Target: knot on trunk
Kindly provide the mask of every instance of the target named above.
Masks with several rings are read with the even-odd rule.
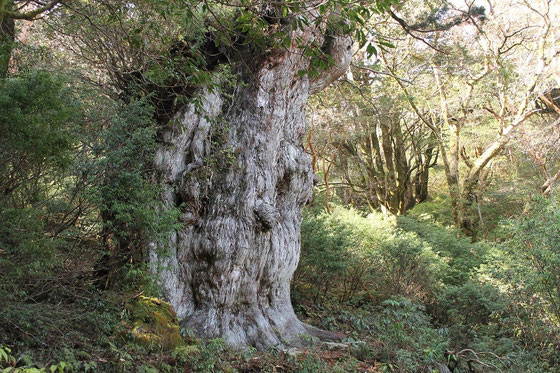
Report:
[[[262,226],[265,230],[268,230],[275,226],[279,221],[280,215],[276,208],[273,205],[262,200],[258,200],[255,205],[254,212],[258,222],[260,222]]]

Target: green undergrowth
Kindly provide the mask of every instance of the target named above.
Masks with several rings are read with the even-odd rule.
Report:
[[[360,346],[364,359],[377,362],[388,371],[411,372],[433,371],[440,363],[458,372],[472,371],[481,372],[552,372],[558,369],[558,325],[556,296],[559,282],[555,274],[558,228],[557,203],[553,200],[533,201],[525,216],[502,224],[504,243],[498,244],[483,240],[473,242],[455,229],[439,222],[429,212],[429,206],[422,207],[425,211],[421,214],[385,218],[379,213],[368,214],[332,203],[330,215],[319,204],[305,210],[302,231],[302,254],[292,293],[298,312],[310,323],[322,328],[344,333],[351,344]]]
[[[555,372],[560,368],[557,296],[560,282],[554,275],[558,260],[558,203],[553,199],[535,199],[519,218],[502,222],[505,240],[500,245],[485,241],[474,242],[430,217],[415,215],[384,218],[381,213],[368,214],[334,204],[330,215],[319,204],[304,210],[301,261],[293,281],[292,296],[296,313],[305,322],[343,335],[342,343],[324,344],[309,338],[305,347],[264,351],[231,349],[220,339],[206,341],[198,339],[190,330],[182,329],[170,305],[160,297],[146,268],[134,265],[124,269],[117,286],[105,290],[94,285],[89,277],[55,278],[40,281],[38,290],[33,281],[1,287],[4,301],[0,310],[0,371],[15,372],[434,372],[445,366],[456,372],[515,372]],[[30,262],[28,272],[39,278],[42,272],[34,272]],[[49,287],[49,281],[55,281],[56,287]]]

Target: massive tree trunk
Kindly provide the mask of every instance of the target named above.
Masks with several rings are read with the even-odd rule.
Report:
[[[165,294],[182,320],[182,325],[207,338],[221,337],[230,345],[263,348],[274,345],[298,344],[302,335],[322,335],[321,331],[304,324],[297,319],[290,302],[290,282],[299,259],[301,209],[311,199],[313,178],[310,158],[304,151],[302,145],[305,129],[305,108],[308,97],[340,76],[350,63],[351,42],[348,37],[325,37],[317,28],[298,33],[305,40],[318,42],[334,58],[336,65],[313,80],[297,72],[309,66],[310,60],[300,53],[295,43],[287,50],[273,52],[260,62],[246,60],[239,64],[253,67],[238,70],[239,81],[232,96],[201,89],[202,110],[193,104],[186,107],[164,131],[161,146],[156,155],[157,179],[163,189],[162,198],[166,207],[179,207],[182,212],[180,230],[169,235],[167,255],[160,244],[152,244],[150,261],[158,271]]]

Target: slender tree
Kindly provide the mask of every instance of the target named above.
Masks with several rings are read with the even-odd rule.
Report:
[[[523,124],[543,109],[535,106],[535,100],[553,84],[553,67],[559,54],[554,50],[558,12],[548,0],[536,2],[522,1],[509,10],[502,5],[487,1],[488,14],[478,11],[469,1],[463,6],[452,10],[449,6],[432,23],[430,29],[404,28],[409,36],[408,43],[416,48],[405,53],[405,59],[413,63],[405,77],[416,84],[408,84],[402,79],[394,79],[406,97],[411,108],[436,137],[449,190],[454,219],[457,225],[469,235],[474,235],[476,230],[476,219],[472,215],[471,207],[477,199],[480,185],[489,174],[485,171]],[[477,123],[491,123],[495,136],[483,142],[479,140],[472,151],[466,151],[465,132],[474,128]],[[382,53],[384,65],[392,76],[397,76],[402,68],[401,61]],[[443,27],[437,20],[445,19],[448,10],[447,18],[454,14],[468,23],[450,22],[459,26],[451,28]],[[523,21],[513,23],[509,20],[514,11],[523,15]],[[430,34],[430,41],[419,42],[418,32]],[[422,80],[426,85],[423,91],[419,90]],[[466,41],[469,45],[467,54]]]
[[[17,1],[11,0],[0,0],[0,78],[4,78],[7,76],[13,49],[16,38],[16,29],[15,20],[23,20],[32,21],[39,17],[43,14],[51,10],[61,3],[61,0],[54,0],[46,3],[32,0]]]

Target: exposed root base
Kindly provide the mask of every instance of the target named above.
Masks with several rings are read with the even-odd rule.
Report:
[[[322,341],[339,342],[343,340],[345,336],[343,334],[339,333],[332,332],[317,328],[313,326],[307,324],[303,324],[307,332],[313,337],[315,337]]]
[[[260,350],[265,350],[272,347],[281,349],[308,346],[314,337],[321,341],[340,342],[344,336],[342,334],[326,331],[301,322],[295,316],[273,320],[263,318],[261,314],[242,317],[237,314],[235,319],[229,318],[230,322],[225,325],[211,323],[212,318],[191,318],[182,322],[182,326],[194,330],[199,337],[207,339],[220,337],[231,347],[240,349],[250,346]]]

